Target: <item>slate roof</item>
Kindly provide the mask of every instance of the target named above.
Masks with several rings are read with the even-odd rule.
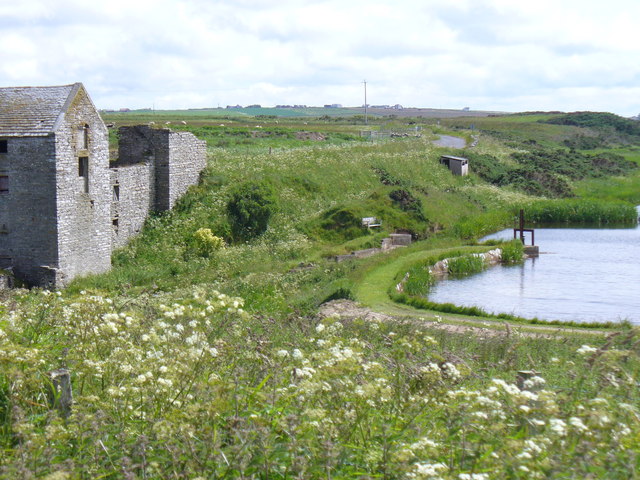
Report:
[[[0,137],[45,136],[55,131],[59,122],[63,118],[68,106],[75,96],[78,90],[83,86],[80,82],[71,85],[39,87],[16,87],[0,88]]]

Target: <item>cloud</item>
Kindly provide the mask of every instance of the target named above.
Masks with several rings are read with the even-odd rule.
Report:
[[[410,106],[521,110],[542,109],[599,109],[630,115],[640,111],[637,95],[631,97],[640,76],[634,19],[640,18],[640,4],[633,0],[619,0],[613,5],[592,0],[517,2],[510,0],[402,0],[392,3],[380,0],[237,0],[230,2],[203,0],[152,0],[96,2],[61,0],[54,2],[28,0],[0,7],[0,41],[4,47],[0,67],[0,85],[45,85],[83,81],[100,108],[134,107],[181,108],[256,103],[267,105],[287,103],[360,105],[363,101],[361,81],[368,79],[371,103],[403,104]]]

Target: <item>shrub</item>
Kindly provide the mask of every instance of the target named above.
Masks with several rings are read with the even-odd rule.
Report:
[[[230,199],[227,204],[226,209],[232,235],[235,240],[248,240],[254,238],[263,234],[267,229],[269,220],[275,211],[276,203],[274,194],[271,188],[266,183],[251,182],[247,182],[239,185],[232,191]]]
[[[568,114],[552,118],[545,121],[545,123],[563,125],[569,125],[581,127],[587,127],[599,129],[603,129],[610,128],[619,133],[631,135],[640,135],[640,124],[630,119],[619,116],[611,113],[603,112],[574,112]]]
[[[200,228],[193,234],[193,246],[198,255],[205,257],[209,257],[212,253],[225,247],[225,242],[221,237],[215,236],[209,228]]]
[[[322,213],[319,218],[315,219],[308,223],[305,229],[307,234],[313,237],[337,243],[348,241],[365,235],[368,233],[366,228],[362,226],[362,215],[357,211],[349,207],[339,206],[330,209]]]
[[[426,221],[423,211],[422,203],[420,199],[415,197],[409,192],[403,189],[398,189],[391,192],[389,196],[395,206],[406,212],[413,214],[418,220]]]

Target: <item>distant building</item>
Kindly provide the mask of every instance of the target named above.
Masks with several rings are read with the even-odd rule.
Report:
[[[229,105],[228,106],[227,104],[226,109],[240,109],[244,108],[242,106],[238,104],[239,105],[233,105],[235,106]]]
[[[342,104],[327,104],[323,106],[325,107],[323,108],[342,108]]]
[[[445,165],[454,175],[463,176],[468,175],[468,160],[467,158],[452,156],[445,155],[440,157],[440,164]]]

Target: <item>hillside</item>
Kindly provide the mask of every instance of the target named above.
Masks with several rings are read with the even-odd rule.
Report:
[[[415,309],[393,302],[388,293],[399,276],[430,259],[487,250],[489,246],[475,244],[478,236],[512,224],[515,211],[524,206],[532,219],[607,223],[636,221],[633,201],[640,204],[640,146],[611,132],[575,125],[541,123],[555,114],[432,120],[416,118],[372,120],[367,127],[358,119],[208,118],[204,112],[139,113],[106,115],[106,123],[151,122],[193,132],[208,142],[209,164],[200,181],[171,212],[150,218],[141,235],[114,255],[112,272],[78,280],[63,292],[25,291],[3,293],[0,309],[0,478],[434,478],[457,479],[522,478],[631,478],[640,466],[639,330],[626,325],[606,325],[599,329],[550,330],[510,318],[480,318]],[[269,192],[275,203],[263,235],[240,237],[227,217],[228,201],[248,182]],[[317,315],[320,303],[337,298],[352,298],[393,312],[393,317],[343,318]],[[375,246],[394,230],[412,233],[412,247],[339,264],[333,256]],[[53,386],[51,371],[68,369],[75,398],[70,412]],[[472,175],[457,178],[438,162],[442,153],[469,156]],[[462,151],[436,147],[431,141],[446,132],[478,143]],[[359,135],[362,129],[392,131],[400,136],[371,141]],[[566,144],[582,137],[600,139],[597,148],[579,148],[587,143]],[[383,222],[379,228],[362,228],[361,218],[375,216]],[[466,330],[437,328],[447,322],[474,326]],[[201,233],[204,228],[225,241],[226,247]]]

